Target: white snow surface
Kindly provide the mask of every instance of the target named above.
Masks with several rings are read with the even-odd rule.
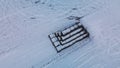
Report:
[[[120,0],[0,0],[0,68],[120,68],[120,18]],[[81,20],[81,22],[87,29],[90,34],[90,39],[86,40],[83,41],[85,42],[79,42],[68,48],[59,53],[56,52],[50,41],[48,37],[48,35],[56,31],[61,30],[70,25],[74,23],[66,18],[70,16],[84,16]]]

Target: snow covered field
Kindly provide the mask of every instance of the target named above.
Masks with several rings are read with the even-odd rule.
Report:
[[[58,0],[6,0],[0,0],[0,68],[120,68],[120,18],[120,1],[118,0]],[[64,29],[65,27],[75,23],[71,21],[66,18],[73,15],[74,16],[86,16],[81,19],[81,23],[87,28],[90,33],[90,39],[85,42],[81,43],[77,43],[71,47],[65,50],[58,54],[55,50],[50,41],[48,37],[48,34],[50,34],[58,30]]]

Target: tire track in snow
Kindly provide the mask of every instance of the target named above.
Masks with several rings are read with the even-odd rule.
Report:
[[[42,63],[44,63],[39,65],[39,63],[35,65],[33,65],[33,67],[38,68],[43,68],[50,65],[51,64],[53,64],[57,62],[58,61],[60,61],[73,53],[80,50],[79,48],[81,48],[81,47],[86,44],[87,46],[90,41],[90,38],[89,41],[88,39],[86,43],[85,41],[85,40],[81,42],[80,44],[82,45],[80,46],[77,45],[78,43],[73,46],[72,46],[66,50],[65,50],[62,52],[58,54],[56,54],[50,57],[47,57],[49,58],[43,61],[42,62]],[[85,42],[84,44],[82,42]],[[75,48],[75,46],[76,46],[76,47]],[[40,63],[41,63],[41,62],[40,62]]]

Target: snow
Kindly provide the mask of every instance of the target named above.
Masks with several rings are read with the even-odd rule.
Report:
[[[120,1],[118,0],[65,0],[15,0],[0,0],[0,68],[120,68],[120,28],[120,12],[120,4],[119,6]],[[67,17],[72,16],[72,15],[77,16],[84,16],[82,20],[81,18],[81,22],[87,29],[89,33],[90,31],[90,39],[86,40],[83,42],[79,42],[68,48],[60,53],[57,53],[51,43],[48,37],[48,35],[55,32],[63,29],[74,23],[68,20]],[[37,1],[39,3],[34,3]]]

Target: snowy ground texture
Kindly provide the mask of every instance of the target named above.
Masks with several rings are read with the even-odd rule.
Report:
[[[120,68],[120,18],[120,0],[0,0],[0,68]],[[81,23],[85,26],[90,33],[90,39],[86,40],[83,42],[77,43],[71,47],[65,50],[60,53],[57,53],[51,43],[48,37],[48,34],[50,34],[58,30],[64,29],[65,27],[75,23],[70,21],[66,18],[70,16],[85,16],[85,17],[81,19]]]

